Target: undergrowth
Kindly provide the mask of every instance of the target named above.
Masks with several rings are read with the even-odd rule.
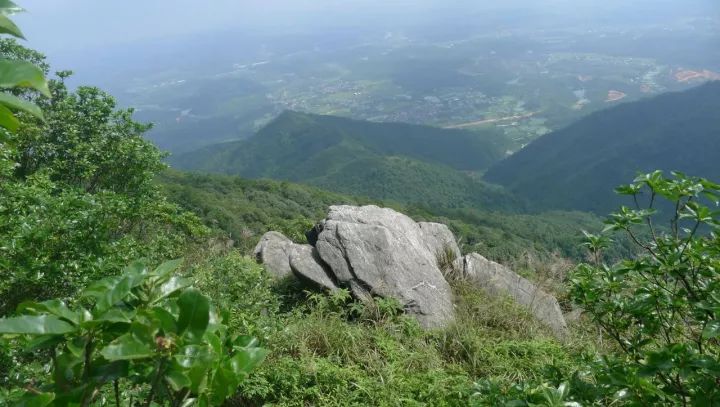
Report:
[[[548,374],[548,367],[566,375],[577,369],[588,339],[560,343],[523,309],[508,300],[489,298],[470,285],[461,281],[452,282],[457,304],[455,322],[446,329],[428,332],[422,329],[415,320],[402,314],[400,304],[391,300],[380,299],[364,304],[354,301],[346,290],[340,290],[329,294],[306,291],[306,287],[292,281],[275,282],[251,259],[234,252],[197,265],[195,275],[199,286],[232,312],[231,324],[260,338],[270,353],[265,363],[244,383],[230,405],[237,406],[362,406],[447,406],[490,405],[492,398],[482,392],[491,383],[495,392],[504,392],[517,381],[541,383]]]

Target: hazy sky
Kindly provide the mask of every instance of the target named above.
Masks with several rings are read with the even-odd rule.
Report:
[[[27,12],[17,18],[29,38],[37,47],[51,51],[66,48],[125,43],[143,39],[160,38],[226,28],[272,28],[283,30],[299,25],[352,23],[353,13],[390,15],[400,10],[406,10],[417,15],[442,2],[428,0],[211,0],[202,2],[195,0],[16,0]]]
[[[574,12],[591,7],[593,12],[632,13],[645,9],[649,13],[673,4],[678,7],[695,8],[694,3],[703,4],[720,14],[720,0],[326,0],[59,0],[15,0],[29,12],[17,17],[33,46],[50,53],[62,50],[132,42],[138,40],[167,37],[207,31],[220,28],[262,28],[287,31],[294,28],[362,24],[375,21],[395,21],[399,24],[424,18],[430,21],[452,15],[465,16],[472,12],[478,13],[478,18],[491,13],[510,13],[514,10],[537,9],[553,12],[567,11]],[[492,11],[499,8],[504,11]]]
[[[374,34],[369,38],[381,38],[389,31],[411,29],[414,34],[443,33],[464,27],[503,27],[506,22],[516,27],[531,28],[544,24],[554,29],[565,26],[588,27],[595,23],[604,24],[617,22],[626,26],[656,22],[664,18],[681,18],[689,13],[720,19],[720,0],[205,0],[14,0],[28,11],[15,17],[29,40],[27,45],[48,55],[54,67],[61,69],[73,68],[80,76],[101,72],[118,71],[123,63],[152,70],[152,63],[177,63],[162,51],[201,61],[204,55],[216,56],[248,49],[249,45],[238,44],[243,40],[263,45],[268,35],[278,36],[291,53],[295,39],[309,34],[332,39],[340,27],[344,32]]]

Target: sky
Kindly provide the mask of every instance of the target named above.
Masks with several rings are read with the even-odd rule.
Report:
[[[30,40],[31,45],[48,52],[103,46],[184,35],[228,28],[284,31],[312,27],[321,28],[336,25],[360,25],[383,21],[400,24],[425,20],[429,22],[455,14],[459,16],[476,13],[480,19],[484,15],[516,12],[517,10],[540,9],[550,12],[577,12],[588,7],[595,12],[633,13],[644,8],[649,13],[672,4],[681,7],[692,8],[701,3],[720,14],[720,0],[460,0],[208,0],[204,1],[192,0],[14,0],[28,11],[17,18]]]
[[[551,23],[552,18],[559,17],[580,26],[597,22],[604,23],[618,21],[627,25],[651,22],[662,16],[674,18],[690,12],[720,18],[720,0],[205,0],[13,0],[28,11],[14,17],[29,39],[27,45],[46,54],[53,66],[62,69],[72,68],[80,75],[97,74],[124,63],[139,66],[138,60],[153,64],[178,62],[168,54],[185,55],[200,60],[210,54],[236,53],[251,42],[260,43],[272,35],[291,48],[294,40],[308,34],[332,39],[341,29],[351,33],[375,31],[375,37],[381,38],[388,31],[413,29],[414,33],[441,32],[453,27],[512,24],[531,26]]]

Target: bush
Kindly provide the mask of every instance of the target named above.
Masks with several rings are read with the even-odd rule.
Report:
[[[81,305],[71,308],[59,300],[22,304],[17,317],[0,319],[0,334],[16,339],[29,350],[47,354],[51,371],[48,377],[39,377],[36,372],[24,386],[4,396],[6,402],[15,399],[21,405],[45,406],[50,405],[79,405],[86,406],[108,397],[119,407],[121,400],[140,399],[146,405],[186,406],[195,403],[200,406],[219,405],[236,391],[238,386],[265,355],[265,351],[257,347],[254,339],[237,335],[225,325],[222,311],[212,308],[209,298],[190,286],[189,280],[173,275],[181,261],[165,262],[152,272],[141,263],[135,263],[125,269],[121,276],[104,279],[89,286],[80,297],[80,303],[93,304],[87,308]]]
[[[593,254],[594,263],[579,266],[572,278],[572,296],[615,343],[618,350],[595,365],[597,379],[601,387],[622,401],[632,404],[655,405],[715,405],[720,403],[720,291],[720,240],[716,233],[720,225],[720,213],[709,206],[717,207],[720,200],[720,186],[707,180],[674,173],[672,178],[665,178],[660,171],[638,177],[633,184],[618,188],[618,193],[633,197],[634,208],[623,207],[608,220],[606,231],[624,231],[635,242],[641,254],[610,267],[600,261],[600,252],[608,243],[607,237],[589,235],[587,244]],[[657,222],[664,210],[671,223],[664,228]],[[643,227],[651,238],[643,240],[637,232]]]

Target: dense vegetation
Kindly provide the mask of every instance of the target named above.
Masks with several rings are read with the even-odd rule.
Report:
[[[268,178],[308,183],[339,192],[411,203],[421,203],[437,207],[478,206],[499,209],[517,209],[523,206],[521,202],[498,188],[488,186],[466,172],[481,172],[505,156],[501,135],[489,130],[481,133],[396,123],[376,123],[329,116],[320,116],[287,111],[248,140],[217,145],[175,157],[170,161],[178,168],[240,175],[252,178]]]
[[[618,200],[606,192],[636,175],[658,169],[705,175],[712,178],[720,178],[720,165],[716,155],[720,148],[720,123],[717,119],[717,113],[720,109],[720,82],[712,82],[684,92],[666,94],[637,102],[625,104],[593,114],[561,130],[544,136],[517,153],[491,168],[485,175],[485,179],[505,186],[515,193],[533,201],[534,205],[542,207],[589,210],[599,213],[606,213],[618,205]]]
[[[549,259],[554,254],[579,260],[583,257],[581,229],[596,231],[603,227],[600,219],[592,215],[579,212],[550,212],[538,214],[512,214],[471,209],[442,209],[404,205],[396,202],[373,200],[328,192],[314,187],[273,180],[251,180],[232,176],[184,173],[172,171],[163,173],[159,180],[160,185],[171,201],[196,214],[210,227],[221,230],[245,253],[251,251],[262,234],[270,230],[277,230],[298,241],[305,239],[304,233],[325,216],[330,205],[341,204],[374,204],[392,207],[420,220],[441,222],[450,225],[467,252],[476,251],[496,260],[510,262],[528,256],[538,259]],[[622,245],[618,245],[610,254],[616,257],[621,254]]]

